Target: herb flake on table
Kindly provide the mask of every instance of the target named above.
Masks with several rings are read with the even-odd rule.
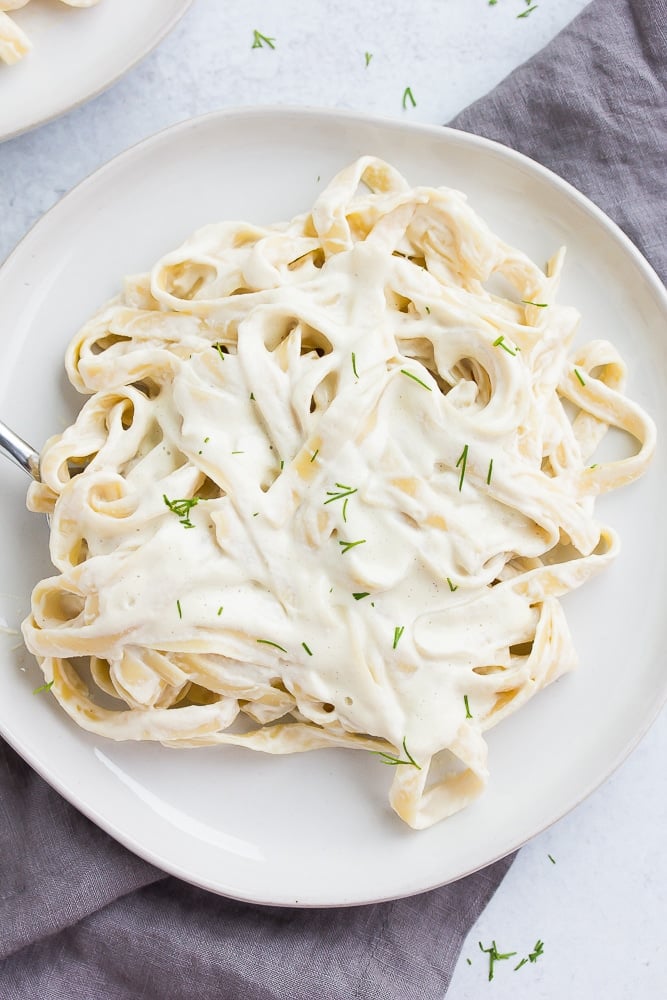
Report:
[[[527,957],[522,958],[520,962],[513,968],[515,972],[526,964],[530,963],[534,964],[544,953],[544,944],[542,940],[538,939],[532,951]]]
[[[365,52],[364,54],[365,60],[365,67],[368,68],[373,57],[373,54],[369,52]]]
[[[32,693],[34,695],[44,692],[50,691],[54,683],[54,679],[34,689]]]
[[[274,49],[276,48],[275,41],[277,40],[273,37],[269,37],[261,33],[256,29],[253,30],[253,43],[251,47],[253,49],[267,47]]]
[[[404,110],[408,110],[407,109],[408,100],[413,108],[417,106],[417,103],[412,92],[411,88],[409,86],[405,88],[402,99],[402,106]]]
[[[538,5],[535,4],[530,6],[525,10],[521,13],[517,15],[517,19],[521,19],[526,18],[534,11],[538,9]],[[528,4],[531,0],[527,0]]]
[[[507,960],[516,955],[516,952],[504,953],[499,953],[497,947],[495,939],[487,949],[483,946],[481,941],[478,942],[480,950],[489,956],[489,969],[488,980],[491,981],[494,977],[495,962]]]

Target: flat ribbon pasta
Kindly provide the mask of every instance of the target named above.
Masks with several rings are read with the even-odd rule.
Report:
[[[458,191],[409,185],[390,165],[366,155],[334,178],[309,213],[275,226],[230,222],[206,226],[144,274],[126,279],[124,291],[86,324],[67,349],[66,368],[73,385],[89,397],[72,427],[45,444],[40,481],[29,488],[29,507],[51,515],[51,557],[58,574],[36,586],[23,634],[61,706],[81,727],[114,739],[157,740],[175,748],[230,743],[278,755],[338,745],[377,753],[393,770],[390,804],[411,827],[424,828],[462,808],[482,792],[488,777],[485,733],[577,662],[559,599],[610,563],[619,548],[615,533],[594,519],[594,497],[641,476],[655,449],[655,425],[625,394],[626,368],[612,344],[574,345],[578,313],[555,302],[565,252],[558,250],[545,271],[490,231]],[[610,426],[636,440],[635,454],[613,461],[591,461]]]

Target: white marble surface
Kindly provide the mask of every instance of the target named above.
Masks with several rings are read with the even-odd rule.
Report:
[[[396,0],[339,0],[337,4],[278,0],[268,6],[258,0],[199,0],[163,45],[105,95],[49,125],[0,146],[0,261],[6,256],[28,228],[60,195],[114,154],[171,122],[223,106],[278,103],[333,106],[434,123],[443,122],[488,90],[545,43],[586,5],[586,0],[541,0],[529,18],[516,19],[525,8],[523,0],[501,0],[491,9],[485,0],[420,0],[415,5]],[[664,713],[631,757],[603,787],[562,821],[526,846],[467,941],[447,1000],[474,1000],[487,995],[503,1000],[586,1000],[598,994],[609,1000],[656,1000],[667,995],[665,926],[667,886],[667,810],[663,761],[667,760],[667,727]],[[487,960],[476,943],[495,939],[501,951],[518,951],[516,960],[497,964],[493,983],[487,981]],[[512,967],[541,938],[544,942],[544,957],[514,972]],[[254,28],[276,39],[276,49],[250,49]],[[410,86],[418,106],[402,110],[401,99],[406,86]],[[373,53],[367,68],[364,52]]]

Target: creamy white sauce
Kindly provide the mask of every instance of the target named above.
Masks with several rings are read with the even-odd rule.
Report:
[[[489,231],[456,191],[410,187],[387,165],[366,157],[334,179],[309,215],[267,230],[237,222],[205,227],[90,321],[70,347],[67,369],[76,387],[93,394],[73,427],[47,444],[42,459],[42,484],[31,488],[31,507],[52,512],[51,557],[61,576],[37,586],[24,634],[64,708],[83,726],[115,738],[161,739],[173,743],[237,742],[274,753],[334,744],[382,750],[396,758],[391,804],[411,826],[425,826],[459,809],[481,791],[487,778],[484,731],[575,662],[558,598],[610,561],[617,543],[593,518],[594,495],[639,475],[650,458],[655,438],[651,421],[622,394],[622,364],[610,344],[572,350],[577,313],[554,303],[563,254],[554,258],[549,276]],[[628,430],[641,442],[637,456],[592,468],[591,454],[610,423]],[[94,680],[131,707],[115,712],[95,703],[79,685],[69,658],[91,655]],[[491,295],[484,286],[497,273],[515,287],[512,300]],[[228,730],[240,710],[265,726],[248,735]],[[181,517],[167,507],[168,501],[198,499]],[[70,478],[67,461],[84,460],[85,471]],[[580,412],[571,424],[564,401]]]

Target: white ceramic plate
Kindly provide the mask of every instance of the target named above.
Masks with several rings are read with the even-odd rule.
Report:
[[[147,744],[118,744],[88,735],[75,727],[48,695],[31,696],[41,674],[11,636],[0,647],[0,730],[15,748],[61,793],[122,843],[169,872],[219,893],[266,903],[307,905],[360,903],[413,893],[453,880],[499,858],[563,815],[609,775],[647,728],[666,695],[664,595],[667,591],[667,520],[664,516],[665,452],[663,446],[644,480],[599,502],[599,515],[619,529],[625,546],[614,568],[567,599],[566,608],[581,657],[581,670],[562,679],[489,735],[491,780],[485,797],[466,811],[423,833],[410,831],[391,813],[385,797],[392,773],[373,755],[335,749],[277,759],[234,748],[177,751]],[[630,363],[630,393],[657,418],[662,441],[667,440],[667,362],[664,336],[667,296],[651,270],[619,230],[577,192],[540,166],[496,144],[443,128],[393,123],[333,112],[258,109],[216,114],[179,125],[119,156],[69,194],[36,225],[0,271],[4,334],[0,346],[0,415],[37,445],[72,418],[79,401],[65,383],[61,358],[71,334],[116,289],[123,274],[146,268],[203,223],[232,217],[271,222],[307,209],[329,176],[362,153],[372,152],[396,164],[413,183],[442,183],[462,188],[494,228],[541,261],[564,242],[570,249],[560,300],[579,306],[585,337],[611,337]],[[26,612],[31,586],[49,571],[46,521],[24,511],[25,478],[7,462],[1,466],[0,614],[11,623]]]
[[[34,48],[18,63],[9,67],[0,62],[0,141],[46,122],[97,95],[117,80],[157,45],[189,7],[193,0],[101,0],[97,7],[86,9],[71,8],[54,0],[31,0],[28,6],[10,15],[29,37]]]

